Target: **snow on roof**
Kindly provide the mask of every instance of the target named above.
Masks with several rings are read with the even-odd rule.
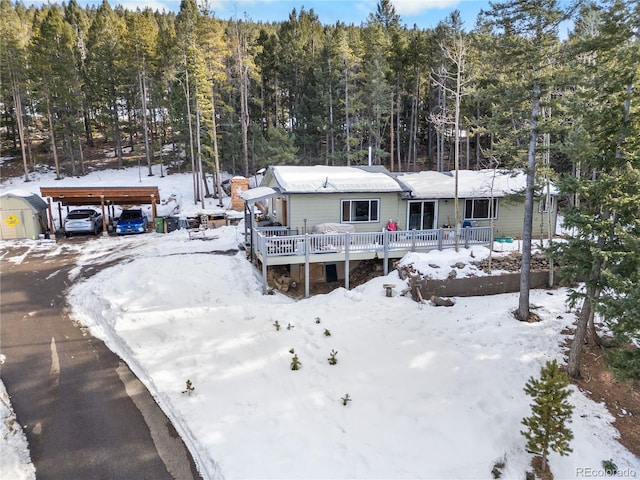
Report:
[[[496,170],[494,175],[494,169],[477,170],[458,170],[458,197],[467,198],[489,197],[493,192],[493,197],[502,197],[524,191],[526,184],[526,175],[521,171]],[[397,179],[411,189],[414,197],[419,198],[453,198],[455,194],[455,171],[450,172],[422,171],[424,172],[399,174]]]
[[[39,212],[47,209],[48,207],[47,203],[38,195],[33,193],[18,189],[12,189],[0,195],[0,197],[7,197],[5,198],[18,197],[23,198],[29,205],[34,212]]]
[[[250,202],[277,195],[277,192],[273,189],[269,187],[256,187],[242,192],[240,196],[242,200]]]
[[[348,192],[401,192],[402,188],[391,176],[383,172],[375,171],[368,171],[357,167],[337,166],[322,166],[272,166],[273,175],[284,192],[291,193],[325,193]]]

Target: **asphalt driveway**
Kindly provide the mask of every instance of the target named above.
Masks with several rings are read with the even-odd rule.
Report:
[[[5,245],[0,273],[0,352],[6,357],[1,369],[1,376],[8,392],[19,423],[24,427],[38,480],[98,480],[175,479],[184,480],[200,478],[193,459],[172,425],[145,388],[122,361],[99,340],[69,318],[64,293],[69,284],[68,273],[75,265],[75,255],[72,250],[54,256]],[[20,263],[7,260],[24,255]],[[96,273],[86,270],[83,275]]]

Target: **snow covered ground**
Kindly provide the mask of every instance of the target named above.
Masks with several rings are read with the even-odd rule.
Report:
[[[524,383],[549,359],[563,360],[561,331],[575,320],[566,307],[566,290],[533,291],[530,299],[542,321],[534,324],[516,322],[510,312],[517,307],[517,294],[457,299],[453,308],[419,304],[397,293],[405,287],[395,271],[348,291],[343,288],[300,301],[279,294],[262,296],[258,273],[240,252],[234,255],[215,254],[235,248],[242,239],[242,227],[221,227],[213,240],[189,240],[186,231],[119,238],[109,237],[90,238],[78,244],[79,260],[71,275],[75,283],[68,293],[73,316],[118,353],[144,382],[173,422],[192,452],[204,479],[332,479],[361,478],[490,479],[494,463],[504,461],[503,478],[522,478],[532,456],[526,450],[520,420],[530,414],[530,398],[523,392]],[[551,454],[550,463],[556,479],[604,475],[601,461],[612,459],[629,478],[640,476],[640,461],[617,442],[617,432],[604,405],[593,402],[573,387],[573,453],[567,457]],[[405,259],[421,272],[438,277],[458,261],[470,259],[471,250],[413,254]],[[34,478],[28,463],[23,475],[16,473],[27,448],[3,432],[1,478]],[[142,177],[141,182],[159,185],[162,198],[171,190],[184,208],[190,208],[190,175],[172,175],[164,178]],[[69,185],[96,184],[98,175],[103,185],[138,181],[137,172],[120,171],[70,180]],[[80,282],[82,266],[120,258],[128,259]],[[52,177],[44,175],[35,182],[2,184],[0,192],[53,185]],[[51,241],[21,241],[25,245],[54,256],[61,246]],[[476,261],[489,254],[489,250],[478,246],[472,251]],[[396,283],[394,296],[386,298],[382,284]],[[294,354],[301,360],[300,370],[290,369]],[[185,393],[187,379],[193,384],[192,394]],[[8,258],[2,260],[21,262],[23,257]],[[335,351],[336,365],[327,360]],[[4,461],[15,451],[15,461]]]

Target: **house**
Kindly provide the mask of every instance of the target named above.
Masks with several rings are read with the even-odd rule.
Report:
[[[297,282],[344,280],[348,289],[349,272],[360,261],[382,258],[385,274],[392,258],[400,258],[410,251],[450,248],[475,244],[490,244],[494,236],[521,236],[524,210],[523,192],[526,178],[522,173],[513,174],[491,170],[444,173],[436,172],[392,173],[382,167],[272,166],[266,171],[259,187],[242,193],[245,203],[247,236],[252,258],[263,265],[263,279],[267,278],[267,266],[288,266],[291,277]],[[540,207],[536,217],[540,222],[540,232],[547,235],[549,222],[544,223],[543,206],[548,204],[553,207],[555,202],[547,200]],[[456,223],[456,196],[458,208],[458,219]],[[552,225],[556,224],[552,207]]]
[[[460,170],[456,178],[455,172],[440,172],[430,171],[397,174],[397,180],[411,192],[410,197],[406,198],[406,229],[430,229],[445,225],[478,226],[494,227],[494,237],[522,237],[524,213],[524,195],[526,184],[526,175],[521,171],[484,169],[476,171]],[[534,211],[533,226],[534,236],[547,236],[555,233],[557,209],[555,198],[557,191],[550,185],[536,200]],[[458,221],[456,222],[455,200],[457,183]]]
[[[17,190],[13,190],[0,195],[0,239],[4,240],[13,239],[37,239],[41,235],[45,235],[48,231],[47,224],[47,204],[42,198],[37,195]]]
[[[402,204],[399,200],[404,189],[383,167],[309,166],[273,166],[266,170],[260,186],[270,188],[280,194],[271,196],[268,201],[260,202],[256,205],[265,217],[269,217],[270,223],[286,226],[301,233],[309,233],[314,225],[329,223],[350,224],[359,232],[381,231],[391,218],[397,219],[402,213],[401,208]]]

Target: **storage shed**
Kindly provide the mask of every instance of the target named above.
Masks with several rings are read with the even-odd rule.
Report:
[[[0,239],[4,240],[15,239],[37,239],[39,236],[47,231],[47,212],[48,205],[40,196],[27,192],[17,190],[13,190],[0,195]]]

